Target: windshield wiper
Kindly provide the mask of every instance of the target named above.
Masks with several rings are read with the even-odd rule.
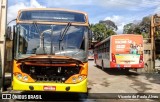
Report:
[[[59,51],[60,49],[60,45],[64,38],[64,37],[66,34],[71,25],[71,22],[68,22],[68,23],[65,27],[63,31],[63,33],[61,30],[59,41]]]
[[[52,42],[53,36],[53,25],[51,25],[51,49],[50,54],[53,54],[53,40]],[[54,53],[55,55],[55,52]]]
[[[42,42],[43,42],[42,44],[43,50],[45,55],[45,48],[44,48],[44,36],[43,35],[42,36],[39,28],[36,21],[33,22],[34,27],[35,26],[35,29],[39,34],[40,35],[40,40],[42,39]],[[41,51],[40,52],[42,54]],[[41,46],[40,47],[41,47]],[[41,49],[41,48],[40,48]]]

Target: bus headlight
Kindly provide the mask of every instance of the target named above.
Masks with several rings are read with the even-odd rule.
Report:
[[[28,76],[24,76],[23,79],[24,81],[28,81]]]
[[[83,80],[83,76],[78,76],[78,80],[81,81]]]
[[[22,78],[22,74],[17,74],[17,77],[20,81]]]
[[[85,80],[87,76],[86,75],[82,75],[79,74],[75,75],[74,75],[70,77],[70,78],[65,81],[65,83],[75,83],[73,84],[78,83],[84,80],[84,78]]]
[[[73,83],[76,83],[76,77],[73,77],[72,80]]]
[[[35,82],[35,80],[34,80],[28,75],[24,73],[16,72],[18,73],[14,73],[14,74],[16,78],[17,79],[24,82]]]

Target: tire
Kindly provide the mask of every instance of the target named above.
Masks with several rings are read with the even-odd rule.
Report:
[[[125,72],[129,73],[127,72],[129,72],[129,68],[125,68],[124,71]]]
[[[81,93],[81,98],[79,99],[87,99],[88,97],[88,92],[86,93]]]

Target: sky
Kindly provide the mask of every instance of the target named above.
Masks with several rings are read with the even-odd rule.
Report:
[[[122,33],[123,31],[123,26],[126,24],[137,21],[141,20],[144,17],[150,15],[154,15],[155,13],[159,14],[160,12],[160,0],[8,0],[8,22],[11,20],[16,18],[18,11],[18,10],[26,8],[63,8],[72,10],[76,10],[83,11],[87,13],[89,17],[89,21],[91,24],[95,24],[99,22],[101,20],[112,20],[118,27],[117,33]]]

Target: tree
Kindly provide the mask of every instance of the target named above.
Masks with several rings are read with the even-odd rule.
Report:
[[[149,16],[145,17],[144,17],[139,25],[140,28],[142,32],[149,33],[150,33],[151,19],[151,17]]]
[[[101,21],[103,20],[99,21],[99,23],[105,24],[106,28],[109,29],[114,30],[114,31],[118,30],[118,28],[116,24],[112,21],[110,20]]]
[[[151,19],[151,17],[149,16],[145,16],[147,17],[144,17],[139,25],[140,31],[141,29],[141,34],[145,37],[149,37],[150,35]]]
[[[145,37],[149,37],[150,31],[150,25],[151,27],[150,23],[151,21],[150,16],[147,16],[143,18],[140,22],[136,23],[130,23],[125,25],[123,29],[123,33],[130,34],[142,34],[144,38]]]
[[[123,33],[126,34],[132,34],[134,30],[134,26],[136,26],[132,23],[131,23],[124,25],[123,29]]]
[[[100,23],[93,25],[92,23],[91,30],[92,30],[94,34],[95,40],[100,41],[103,39],[104,35],[105,34],[107,30],[104,24],[98,24]]]
[[[108,36],[116,34],[112,29],[107,29],[106,25],[103,23],[96,23],[98,24],[93,25],[95,24],[91,24],[91,30],[93,31],[94,35],[94,39],[98,41],[98,42],[108,37]]]

